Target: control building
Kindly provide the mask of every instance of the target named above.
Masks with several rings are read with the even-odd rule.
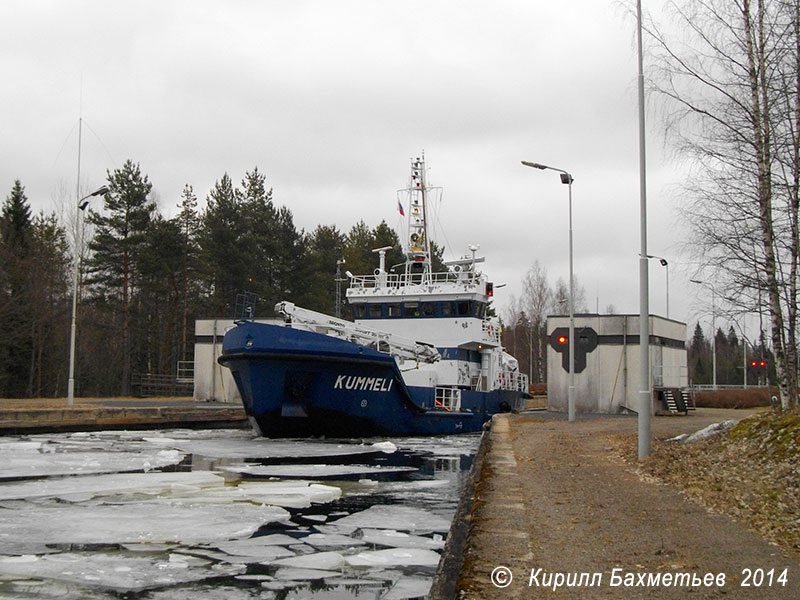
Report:
[[[639,341],[639,315],[610,315],[583,314],[575,316],[575,412],[613,414],[632,411],[638,413],[640,352]],[[688,390],[686,335],[686,323],[651,315],[649,319],[650,325],[649,348],[653,395],[653,411],[680,413],[695,408]],[[549,316],[547,320],[549,339],[547,357],[548,381],[548,410],[568,412],[569,360],[569,316]]]

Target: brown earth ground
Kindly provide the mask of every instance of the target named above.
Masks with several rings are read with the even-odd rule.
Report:
[[[698,409],[688,416],[652,418],[653,456],[641,462],[636,461],[637,418],[633,417],[579,418],[575,423],[542,413],[525,413],[496,419],[489,434],[488,447],[474,501],[458,592],[458,598],[777,598],[800,599],[800,553],[795,546],[798,539],[784,534],[798,517],[789,498],[798,496],[795,488],[774,502],[782,506],[759,521],[752,515],[764,513],[764,507],[745,510],[754,499],[742,496],[748,488],[762,486],[783,487],[788,479],[752,485],[749,474],[763,470],[763,465],[740,463],[726,471],[712,460],[706,471],[694,467],[710,449],[683,455],[676,444],[658,441],[678,434],[695,432],[711,423],[746,417],[755,410]],[[680,573],[725,575],[724,586],[636,585],[640,574]],[[602,573],[601,583],[597,586],[547,586],[548,574]],[[514,580],[503,589],[492,584],[491,573],[499,566],[507,567]],[[747,586],[747,570],[763,569],[766,577],[759,587]],[[622,576],[633,573],[633,586],[611,586],[612,569]],[[664,475],[675,462],[682,462],[694,476]],[[776,581],[786,568],[786,585]],[[509,581],[507,574],[497,580],[503,585]],[[772,585],[766,583],[772,568]],[[537,569],[543,570],[531,581]]]

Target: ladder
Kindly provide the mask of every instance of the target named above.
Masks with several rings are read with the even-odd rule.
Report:
[[[439,361],[441,356],[436,348],[430,344],[415,341],[392,334],[363,327],[352,322],[300,307],[289,301],[283,301],[275,304],[275,311],[285,316],[288,323],[301,325],[307,329],[315,332],[340,338],[367,346],[374,349],[394,356],[402,360],[415,360],[419,362],[432,363]]]

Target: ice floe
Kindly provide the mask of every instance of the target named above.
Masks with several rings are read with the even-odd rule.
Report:
[[[17,483],[6,483],[0,486],[0,500],[54,497],[65,500],[83,500],[98,496],[127,493],[156,494],[168,492],[189,493],[198,493],[201,488],[222,487],[225,481],[223,477],[209,472],[183,472],[119,473],[99,475],[75,476],[56,478],[48,478]]]
[[[343,491],[338,487],[304,481],[290,482],[261,482],[241,481],[238,485],[209,490],[192,500],[197,503],[225,503],[237,501],[243,501],[292,508],[305,508],[315,504],[321,504],[331,502],[341,497]]]
[[[312,546],[317,549],[342,547],[347,548],[365,545],[364,539],[356,538],[351,536],[339,534],[313,533],[302,538],[303,542]]]
[[[109,473],[139,471],[147,471],[180,463],[186,455],[176,450],[155,450],[143,452],[105,451],[84,452],[86,451],[42,453],[25,449],[21,451],[11,451],[3,453],[3,467],[0,473],[0,480],[61,475]]]
[[[317,552],[311,554],[275,560],[270,563],[273,565],[278,565],[284,567],[290,567],[321,570],[338,570],[345,566],[345,558],[340,554],[336,552]]]
[[[281,459],[289,461],[307,460],[314,458],[330,458],[377,454],[395,452],[396,446],[391,442],[379,442],[371,444],[363,444],[304,441],[300,443],[296,441],[275,440],[259,437],[248,439],[214,439],[172,440],[168,443],[150,437],[149,440],[160,445],[171,446],[183,452],[209,457],[218,458]]]
[[[440,550],[444,548],[445,542],[441,535],[437,535],[433,537],[412,535],[407,533],[388,529],[367,529],[356,531],[360,534],[359,539],[366,544],[399,548],[419,548],[436,550]]]
[[[385,595],[381,597],[381,600],[406,600],[426,597],[430,591],[432,584],[432,579],[412,578],[403,578],[396,582],[390,590]]]
[[[241,573],[245,569],[240,566],[222,565],[187,555],[170,554],[166,557],[133,556],[122,553],[94,553],[89,561],[83,553],[66,553],[38,556],[8,557],[0,558],[0,574],[9,577],[13,576],[37,579],[49,579],[91,587],[96,586],[121,592],[134,592],[151,588],[202,580],[208,578]]]
[[[451,521],[426,510],[409,506],[395,505],[374,505],[372,507],[331,522],[337,529],[352,531],[358,528],[363,529],[376,529],[380,528],[413,532],[448,532]]]
[[[326,479],[341,477],[355,477],[363,475],[383,475],[417,471],[415,467],[370,465],[305,464],[283,465],[264,465],[242,464],[219,467],[222,470],[251,477],[301,478]]]
[[[206,507],[202,505],[159,503],[150,502],[92,506],[70,505],[40,506],[33,510],[0,510],[0,548],[8,540],[25,540],[30,543],[35,542],[54,544],[102,544],[179,542],[188,545],[246,537],[251,535],[263,525],[270,522],[288,520],[290,513],[278,507],[237,504]]]
[[[361,552],[357,554],[344,557],[347,564],[356,567],[380,567],[403,566],[414,566],[437,567],[440,558],[440,554],[431,550],[416,548],[394,548],[382,550]]]

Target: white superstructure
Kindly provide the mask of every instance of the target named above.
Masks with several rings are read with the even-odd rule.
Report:
[[[424,159],[412,159],[411,180],[408,190],[409,229],[406,251],[407,258],[403,273],[390,273],[386,271],[385,258],[386,247],[376,250],[380,255],[380,264],[372,276],[350,276],[350,286],[345,293],[356,325],[432,345],[438,349],[441,356],[440,362],[423,364],[413,359],[403,359],[398,362],[408,385],[439,386],[473,390],[514,389],[527,391],[527,377],[519,373],[517,361],[501,349],[499,320],[487,316],[489,301],[493,293],[493,285],[477,267],[484,259],[476,256],[477,246],[470,246],[471,255],[445,264],[447,272],[432,272],[430,242],[427,226],[427,191]]]

